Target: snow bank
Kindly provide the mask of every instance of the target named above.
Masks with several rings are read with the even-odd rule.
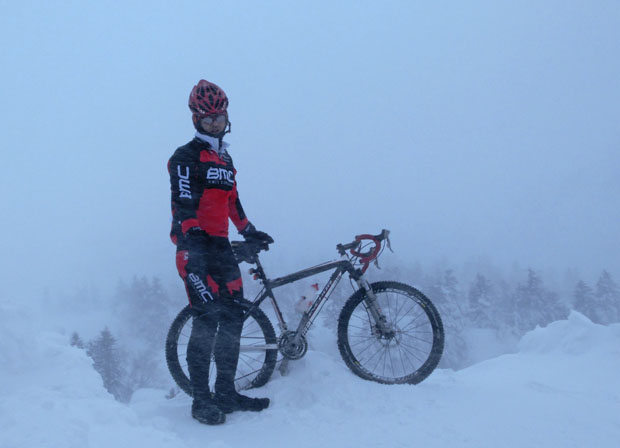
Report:
[[[41,331],[38,318],[31,312],[3,303],[0,307],[0,440],[1,448],[68,448],[149,446],[153,447],[174,446],[185,446],[173,432],[157,430],[150,424],[145,425],[131,408],[117,403],[103,387],[101,377],[92,369],[92,362],[82,350],[69,346],[68,337],[57,333]]]
[[[439,370],[418,386],[386,386],[360,380],[351,373],[337,355],[334,336],[325,328],[312,335],[311,349],[303,360],[291,364],[292,370],[286,378],[276,375],[266,387],[250,393],[255,396],[270,396],[273,405],[261,414],[232,414],[225,426],[205,429],[188,418],[189,398],[181,395],[173,400],[142,401],[132,405],[143,418],[164,418],[176,422],[171,426],[184,437],[189,446],[199,446],[206,436],[224,446],[242,446],[250,444],[254,447],[293,445],[300,448],[321,446],[390,447],[540,447],[558,446],[567,447],[591,446],[617,448],[620,437],[620,381],[617,377],[620,361],[614,354],[620,346],[619,326],[605,327],[596,325],[576,313],[568,319],[531,332],[521,341],[519,353],[501,356],[458,372]],[[581,349],[574,351],[572,341],[582,341]]]
[[[578,314],[527,334],[520,343],[518,353],[500,356],[460,371],[438,370],[418,386],[385,386],[361,380],[350,372],[339,357],[331,330],[319,327],[311,332],[310,350],[305,358],[292,364],[290,373],[283,377],[278,374],[262,389],[249,392],[255,396],[268,396],[273,400],[270,408],[260,413],[236,413],[229,415],[227,424],[217,427],[201,425],[189,417],[190,398],[182,394],[170,400],[163,398],[167,391],[143,390],[136,392],[130,405],[118,404],[106,391],[84,352],[68,346],[68,336],[42,330],[36,318],[26,318],[18,308],[0,304],[0,361],[4,364],[0,374],[0,448],[80,447],[230,447],[249,446],[253,448],[291,445],[297,448],[322,446],[389,447],[550,447],[617,447],[620,439],[620,355],[620,325],[605,327],[594,324]]]
[[[595,324],[580,312],[572,311],[567,320],[553,322],[544,328],[538,327],[524,336],[519,345],[519,350],[524,353],[557,354],[578,356],[583,355],[609,353],[618,357],[620,353],[620,324],[605,326]]]
[[[555,322],[544,328],[538,328],[525,335],[518,345],[519,352],[483,362],[455,374],[459,393],[469,389],[478,396],[471,398],[480,405],[466,412],[469,417],[475,416],[492,425],[491,431],[498,431],[515,440],[498,443],[502,446],[543,446],[581,447],[586,446],[617,447],[620,439],[620,358],[620,324],[605,326],[595,324],[579,313],[572,312],[567,320]]]

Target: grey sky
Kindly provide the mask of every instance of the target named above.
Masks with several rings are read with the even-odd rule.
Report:
[[[619,128],[620,106],[620,3],[615,1],[339,2],[220,2],[3,2],[0,22],[1,106],[4,208],[0,294],[40,293],[44,286],[69,291],[83,283],[114,284],[119,276],[138,274],[174,276],[173,248],[169,240],[169,192],[166,163],[172,152],[194,135],[186,100],[191,88],[201,77],[217,83],[228,93],[233,133],[228,138],[238,171],[239,192],[250,219],[277,239],[268,263],[286,262],[280,272],[336,256],[334,245],[361,233],[392,229],[394,247],[404,261],[430,261],[444,257],[458,264],[481,256],[501,265],[518,264],[543,269],[575,268],[592,277],[604,268],[620,274]]]

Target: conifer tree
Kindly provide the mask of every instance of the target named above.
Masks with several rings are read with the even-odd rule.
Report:
[[[106,327],[97,338],[89,342],[87,352],[89,356],[93,359],[93,366],[97,372],[102,376],[104,386],[118,401],[127,401],[130,395],[124,386],[122,380],[123,372],[116,340],[107,327]]]
[[[166,292],[160,280],[156,277],[150,278],[134,276],[130,283],[119,281],[115,296],[115,314],[121,317],[120,337],[123,342],[126,370],[123,382],[133,389],[144,387],[160,387],[167,384],[169,380],[169,375],[161,356],[161,349],[164,345],[168,329],[175,315],[187,302],[185,296],[171,298]]]
[[[458,282],[452,269],[448,269],[443,271],[440,277],[433,282],[429,288],[429,292],[431,299],[437,307],[441,315],[444,327],[446,342],[440,366],[444,368],[462,368],[467,359],[468,355],[466,340],[464,339],[465,319],[465,312],[466,306],[463,296],[458,289]]]
[[[534,270],[528,268],[528,276],[526,282],[517,286],[516,297],[517,313],[516,317],[517,323],[517,328],[522,334],[533,329],[537,326],[544,326],[556,320],[567,317],[567,309],[561,304],[557,294],[546,290],[540,277]]]
[[[595,290],[596,308],[595,314],[596,318],[595,322],[603,324],[610,324],[620,321],[620,290],[608,271],[604,270],[601,274],[597,282]]]
[[[587,285],[584,281],[581,280],[576,284],[573,296],[573,308],[587,317],[594,322],[596,321],[596,304],[592,288]]]
[[[477,274],[475,279],[470,288],[468,296],[468,319],[472,326],[476,328],[497,328],[498,322],[491,318],[493,301],[492,294],[492,287],[490,283],[484,275]]]
[[[84,341],[82,339],[77,332],[74,331],[71,336],[70,343],[71,346],[74,346],[80,349],[84,349],[85,347]]]
[[[119,312],[127,323],[124,327],[128,336],[132,341],[144,343],[156,347],[160,347],[164,340],[171,321],[175,314],[186,302],[175,303],[175,308],[173,313],[171,300],[166,293],[159,279],[155,277],[149,280],[145,277],[134,277],[129,287],[123,283],[119,283],[116,294]]]

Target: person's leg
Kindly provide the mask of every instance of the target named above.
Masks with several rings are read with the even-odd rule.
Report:
[[[224,423],[225,417],[222,410],[218,407],[213,398],[209,386],[209,377],[210,361],[215,334],[217,327],[217,317],[210,313],[202,313],[193,318],[193,323],[192,330],[188,344],[187,353],[188,368],[192,387],[192,394],[193,398],[192,407],[192,416],[202,423],[209,424],[217,424]]]
[[[219,325],[214,350],[215,361],[217,368],[217,375],[214,390],[219,393],[231,393],[235,391],[234,380],[238,362],[240,347],[240,339],[243,323],[243,310],[240,305],[231,301],[229,297],[221,297],[227,300],[221,305]]]
[[[210,361],[218,322],[217,317],[210,313],[197,314],[193,319],[193,324],[187,348],[187,355],[188,369],[192,387],[192,394],[195,399],[207,400],[210,396],[209,379]]]
[[[211,271],[218,284],[219,291],[220,309],[219,323],[214,350],[217,373],[214,389],[216,403],[221,410],[228,413],[238,410],[247,410],[260,411],[269,405],[269,398],[252,398],[241,395],[236,392],[234,382],[240,351],[240,338],[243,326],[243,308],[240,304],[243,298],[243,292],[241,274],[228,240],[220,241],[218,261],[218,267],[212,266]]]
[[[219,312],[216,301],[217,297],[217,291],[213,291],[210,287],[213,283],[208,274],[207,263],[205,255],[206,248],[196,248],[200,249],[177,255],[177,266],[180,274],[184,281],[194,316],[191,334],[188,342],[187,355],[188,370],[192,387],[192,416],[202,423],[211,424],[217,424],[225,422],[225,417],[221,410],[214,404],[209,386],[209,377],[210,363],[219,317]]]

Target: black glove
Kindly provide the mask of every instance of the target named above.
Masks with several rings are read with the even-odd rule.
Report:
[[[274,242],[273,238],[266,233],[261,231],[256,230],[253,224],[249,223],[240,233],[246,241],[251,242],[259,243],[270,244]]]
[[[184,241],[185,245],[188,249],[197,250],[205,249],[208,241],[209,235],[203,230],[200,227],[196,226],[189,229],[185,234]]]

